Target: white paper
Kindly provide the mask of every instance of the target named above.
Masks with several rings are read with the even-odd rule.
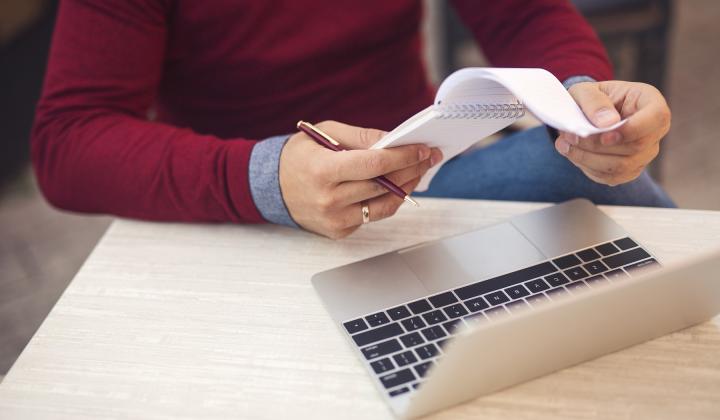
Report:
[[[624,124],[626,120],[605,128],[597,128],[589,121],[564,87],[552,74],[543,69],[507,68],[466,68],[453,73],[441,85],[437,93],[434,104],[410,118],[388,134],[371,148],[375,149],[420,143],[439,148],[443,153],[443,161],[427,172],[415,191],[424,191],[441,165],[479,141],[507,127],[519,118],[518,113],[504,112],[491,113],[492,119],[488,113],[468,111],[468,117],[445,118],[449,110],[501,105],[509,108],[521,104],[544,123],[560,130],[573,133],[583,137],[613,130]]]
[[[559,130],[570,132],[582,137],[614,130],[624,124],[626,120],[621,121],[609,127],[599,128],[593,125],[586,117],[578,105],[557,78],[546,70],[537,68],[466,68],[458,71],[449,76],[441,85],[436,95],[435,103],[482,99],[486,92],[493,87],[508,91],[527,107],[534,115],[544,123]]]

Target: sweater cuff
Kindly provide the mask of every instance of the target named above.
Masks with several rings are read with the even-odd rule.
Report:
[[[252,197],[256,207],[264,219],[272,223],[294,227],[298,227],[291,217],[282,197],[279,181],[279,171],[280,155],[289,135],[283,135],[266,139],[255,144],[251,153],[248,169],[249,182]]]
[[[570,77],[563,82],[563,86],[568,90],[574,85],[578,83],[585,82],[595,82],[597,81],[593,78],[589,76],[581,75],[577,75],[579,76],[574,76]]]

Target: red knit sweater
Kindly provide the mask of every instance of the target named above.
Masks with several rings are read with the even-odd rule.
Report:
[[[37,178],[46,198],[57,207],[78,211],[108,213],[126,217],[160,220],[257,222],[263,221],[253,202],[248,183],[248,159],[257,139],[293,132],[296,120],[322,121],[329,118],[356,125],[389,129],[431,103],[434,90],[429,84],[422,61],[420,26],[422,13],[420,0],[261,0],[220,0],[198,1],[162,0],[65,0],[61,2],[44,89],[37,111],[32,143],[32,156]],[[612,76],[606,54],[590,27],[565,0],[454,0],[454,5],[494,66],[545,67],[562,80],[575,75],[587,75],[600,80]],[[149,111],[158,115],[153,122],[147,118]]]

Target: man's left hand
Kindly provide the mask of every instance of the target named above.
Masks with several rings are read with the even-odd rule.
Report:
[[[556,149],[584,172],[588,177],[597,182],[613,186],[631,181],[638,177],[644,169],[658,154],[660,141],[668,132],[671,120],[671,114],[663,95],[653,86],[641,83],[618,81],[606,81],[602,82],[584,82],[573,85],[569,92],[592,123],[599,127],[607,127],[625,118],[629,119],[624,125],[613,131],[582,138],[563,131],[555,142]]]

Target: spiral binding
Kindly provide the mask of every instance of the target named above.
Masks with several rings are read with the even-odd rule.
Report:
[[[521,103],[499,103],[495,104],[449,104],[437,105],[435,109],[439,112],[438,118],[443,119],[494,119],[519,118],[525,115],[525,106]]]

